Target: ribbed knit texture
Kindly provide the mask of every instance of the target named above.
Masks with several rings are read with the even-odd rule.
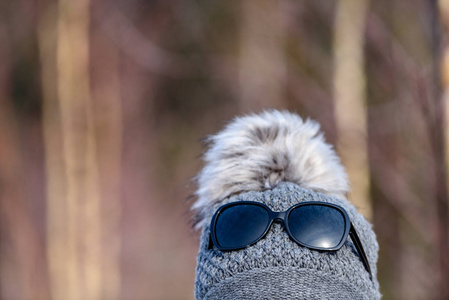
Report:
[[[380,299],[379,286],[377,279],[378,244],[371,226],[357,211],[354,207],[345,200],[321,194],[292,183],[281,183],[277,188],[260,192],[248,192],[231,197],[216,205],[211,211],[202,233],[196,271],[195,299]],[[217,208],[224,204],[237,201],[252,201],[264,203],[274,211],[285,211],[297,203],[309,201],[321,201],[337,204],[345,209],[358,233],[369,261],[373,277],[372,281],[350,239],[345,244],[340,250],[333,252],[322,252],[302,247],[291,240],[281,224],[275,223],[266,236],[255,244],[242,250],[225,252],[214,249],[208,249],[210,219]]]

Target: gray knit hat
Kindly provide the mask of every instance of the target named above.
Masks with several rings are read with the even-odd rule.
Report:
[[[195,299],[380,299],[377,271],[378,245],[372,227],[345,198],[348,191],[347,177],[341,164],[332,147],[325,143],[318,124],[309,120],[303,121],[299,116],[285,112],[271,111],[235,119],[224,130],[208,139],[209,148],[204,155],[206,165],[198,177],[198,199],[193,208],[196,213],[197,228],[202,228],[201,240],[197,261],[195,288]],[[340,250],[332,252],[310,250],[291,240],[282,224],[274,223],[265,237],[252,245],[240,250],[222,251],[210,246],[210,224],[212,216],[221,205],[238,201],[252,201],[266,204],[272,211],[285,211],[296,204],[308,201],[319,201],[335,204],[345,209],[359,236],[371,268],[372,279],[365,268],[350,237]]]

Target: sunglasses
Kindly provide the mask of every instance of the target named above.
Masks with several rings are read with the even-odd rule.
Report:
[[[345,210],[340,206],[324,202],[304,202],[293,206],[284,212],[274,212],[267,206],[261,203],[248,201],[241,201],[223,205],[214,214],[211,222],[209,248],[212,249],[212,242],[218,250],[229,251],[241,249],[254,244],[263,238],[268,232],[274,221],[282,222],[290,238],[300,245],[310,249],[322,251],[337,251],[343,246],[349,235],[371,279],[371,270],[364,250],[358,235]]]

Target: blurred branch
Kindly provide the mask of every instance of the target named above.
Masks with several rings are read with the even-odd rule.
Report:
[[[372,12],[368,14],[367,21],[369,30],[367,32],[368,38],[373,40],[372,46],[381,53],[383,57],[387,58],[390,56],[388,52],[390,47],[386,47],[382,41],[386,36],[391,43],[394,56],[395,59],[398,59],[402,66],[406,68],[405,75],[411,75],[423,73],[427,73],[431,72],[431,67],[429,64],[428,68],[424,68],[417,63],[416,61],[403,46],[398,39],[379,17],[376,13]]]
[[[424,241],[426,247],[430,247],[433,243],[432,239],[427,230],[423,225],[425,223],[419,208],[415,205],[421,201],[410,189],[408,184],[402,173],[396,170],[383,158],[384,156],[380,150],[375,147],[373,147],[371,154],[373,161],[373,169],[372,167],[373,180],[379,185],[380,189],[388,199],[388,202],[394,207],[396,211],[409,225],[419,236],[422,241]]]
[[[352,188],[350,198],[355,205],[361,208],[361,213],[365,215],[368,219],[372,219],[372,209],[369,197],[369,181],[367,135],[367,118],[365,92],[364,53],[364,40],[365,18],[368,7],[368,0],[340,0],[338,3],[335,24],[334,47],[334,94],[336,125],[338,132],[338,149],[348,173]]]
[[[156,74],[176,78],[190,76],[195,70],[193,63],[180,56],[163,49],[151,41],[146,37],[117,9],[108,9],[105,16],[98,20],[106,35],[131,59],[136,63],[147,70]]]

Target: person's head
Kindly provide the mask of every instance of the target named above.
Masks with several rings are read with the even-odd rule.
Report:
[[[287,112],[269,111],[261,114],[236,118],[222,131],[207,139],[208,148],[204,155],[205,166],[198,176],[197,200],[193,206],[197,229],[202,229],[201,239],[196,268],[195,293],[196,299],[370,299],[380,299],[377,271],[378,244],[371,226],[346,199],[348,188],[347,176],[335,151],[325,141],[317,123],[309,120],[303,121],[299,116]]]

